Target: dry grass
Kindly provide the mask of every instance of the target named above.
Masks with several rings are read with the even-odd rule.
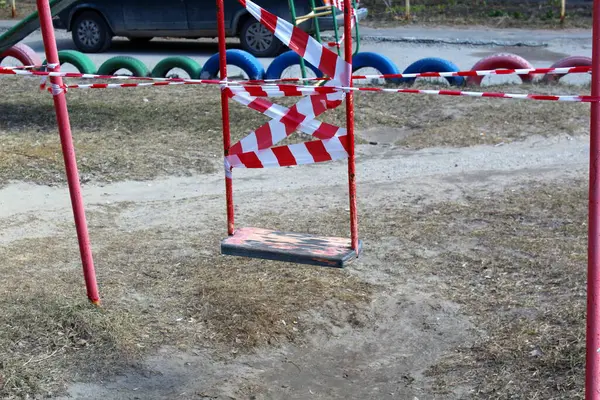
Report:
[[[388,0],[392,7],[388,8],[384,0],[363,0],[362,4],[369,9],[369,20],[376,25],[386,24],[393,25],[410,23],[444,25],[483,25],[498,28],[512,27],[531,28],[591,28],[592,16],[592,3],[567,0],[566,18],[563,25],[560,21],[560,0],[463,0],[411,0],[411,20],[406,20],[405,15],[405,0]]]
[[[2,396],[54,392],[70,379],[91,379],[102,370],[104,375],[138,359],[141,355],[166,343],[184,350],[216,345],[225,354],[241,352],[258,345],[299,340],[312,329],[304,312],[313,309],[322,310],[327,301],[342,302],[352,317],[328,314],[334,323],[355,323],[364,312],[362,307],[375,289],[342,271],[292,266],[254,260],[224,258],[217,254],[219,237],[200,227],[189,229],[152,229],[130,232],[118,230],[121,212],[135,206],[127,204],[102,208],[91,215],[99,277],[106,302],[102,311],[81,306],[81,280],[74,239],[70,236],[16,242],[0,250],[3,280],[0,284],[0,325],[10,327],[0,333]],[[363,239],[368,243],[396,243],[381,247],[377,258],[391,278],[419,280],[427,287],[435,275],[437,282],[429,288],[458,303],[476,325],[478,341],[445,355],[441,362],[429,370],[438,394],[443,395],[457,385],[475,388],[473,398],[581,398],[584,352],[585,259],[586,215],[585,186],[580,181],[550,186],[531,184],[530,188],[485,199],[467,198],[462,203],[369,207],[361,213]],[[340,235],[348,228],[345,216],[316,214],[300,219],[293,211],[262,216],[272,226],[291,225],[293,230]]]
[[[433,24],[469,25],[478,24],[499,27],[523,27],[560,28],[560,0],[549,1],[483,0],[412,0],[412,17],[410,23]],[[369,9],[369,22],[379,25],[383,23],[392,24],[400,24],[408,22],[404,18],[404,0],[391,0],[392,9],[387,8],[383,0],[363,0],[362,4]],[[572,1],[567,0],[567,18],[563,27],[574,27],[591,28],[591,2],[577,4]],[[17,0],[17,18],[23,18],[35,10],[35,0]],[[11,12],[10,7],[0,8],[0,19],[11,19]]]
[[[35,0],[16,0],[17,15],[16,16],[17,19],[21,19],[27,16],[36,10],[36,4]],[[12,13],[10,4],[10,0],[6,0],[6,7],[0,7],[0,19],[12,19]]]
[[[72,127],[81,171],[84,180],[107,181],[130,179],[142,180],[169,175],[187,175],[213,171],[222,152],[220,108],[217,88],[177,88],[176,90],[100,91],[72,91],[68,97]],[[5,183],[10,180],[23,180],[48,184],[64,182],[63,165],[51,97],[35,90],[35,80],[20,81],[3,79],[11,96],[3,97],[1,107],[3,111],[0,117],[0,171],[0,182]],[[235,107],[232,114],[232,128],[238,138],[250,123],[258,124],[265,119],[258,112],[243,117]]]
[[[182,176],[213,171],[220,167],[222,150],[220,106],[217,88],[172,87],[168,88],[91,91],[72,90],[68,96],[74,138],[83,182],[102,182],[151,179],[162,176]],[[359,130],[383,127],[394,129],[397,133],[396,145],[412,148],[506,143],[535,135],[581,135],[587,132],[589,106],[578,103],[530,102],[524,108],[520,101],[416,95],[358,93],[356,97],[356,123]],[[4,78],[5,90],[12,95],[0,99],[0,185],[16,180],[45,184],[65,183],[64,170],[51,97],[36,91],[37,80]],[[250,130],[267,121],[266,117],[235,104],[231,108],[233,139],[239,139]],[[561,85],[557,87],[537,86],[501,86],[488,89],[521,93],[529,91],[539,93],[583,93],[588,89]],[[341,125],[345,124],[344,106],[324,115],[324,120]],[[286,99],[283,104],[292,104],[298,99]],[[364,141],[359,133],[359,143]]]
[[[547,137],[557,135],[586,135],[589,127],[589,106],[583,103],[527,102],[524,107],[523,101],[441,96],[389,94],[390,95],[364,94],[358,94],[356,120],[359,127],[379,127],[396,128],[398,137],[396,145],[416,149],[441,146],[462,147],[483,144],[496,144],[517,141],[536,135]],[[525,85],[515,86],[502,85],[483,88],[470,88],[466,90],[515,93],[570,94],[588,93],[588,88],[566,86]],[[432,85],[417,84],[423,88],[431,88]]]
[[[165,343],[185,349],[215,345],[227,354],[245,351],[259,345],[299,339],[309,328],[305,312],[322,308],[326,300],[342,302],[349,311],[359,314],[374,289],[343,272],[221,257],[217,252],[220,236],[208,232],[209,227],[149,229],[130,232],[119,229],[119,215],[132,204],[104,208],[90,216],[102,293],[107,300],[103,310],[93,310],[81,305],[81,274],[70,226],[52,238],[19,241],[0,248],[0,326],[9,327],[0,332],[0,396],[53,393],[71,379],[93,379],[96,373],[115,371]],[[393,275],[436,276],[444,283],[432,289],[462,304],[464,313],[472,316],[482,334],[477,344],[458,349],[430,371],[441,394],[459,383],[477,388],[474,397],[575,398],[582,394],[585,233],[585,203],[583,183],[547,187],[533,184],[530,189],[489,199],[468,199],[463,203],[366,208],[361,217],[365,242],[400,240],[400,245],[390,246],[378,256],[384,270]],[[140,179],[209,171],[219,163],[220,131],[217,91],[211,88],[165,88],[161,90],[70,92],[72,119],[84,176],[96,180]],[[585,134],[588,109],[587,105],[534,102],[523,108],[518,101],[460,99],[409,95],[357,95],[358,127],[389,126],[409,132],[399,144],[414,147],[448,145],[459,146],[517,140],[533,134]],[[62,169],[50,98],[34,91],[37,82],[5,81],[13,96],[1,99],[0,182],[16,179],[48,183],[62,183]],[[327,216],[315,232],[316,211],[311,217],[293,219],[292,230],[344,236],[347,222],[343,215]],[[234,135],[239,138],[248,128],[265,120],[259,115],[235,106],[232,110]],[[270,226],[288,225],[293,214],[264,215]],[[342,122],[343,109],[327,116],[330,121]],[[393,271],[392,266],[401,258],[406,269]],[[560,89],[537,87],[536,92],[552,92]],[[529,87],[507,87],[505,91],[524,91]]]
[[[435,379],[436,393],[440,395],[451,393],[454,387],[473,387],[472,398],[574,399],[583,397],[583,385],[585,350],[586,251],[587,210],[586,187],[584,182],[570,182],[549,186],[531,183],[529,189],[509,192],[486,199],[468,199],[462,203],[445,203],[414,207],[410,210],[381,210],[363,216],[363,220],[379,222],[363,225],[363,231],[370,241],[384,240],[388,237],[398,238],[397,250],[381,256],[383,260],[406,260],[398,274],[423,277],[423,285],[433,276],[439,279],[432,289],[462,305],[462,312],[471,317],[476,326],[477,341],[446,354],[440,363],[429,370],[427,374]]]
[[[105,302],[101,310],[82,305],[82,283],[75,242],[70,235],[38,240],[22,240],[0,249],[0,267],[3,278],[0,284],[0,326],[7,327],[0,332],[0,396],[20,396],[51,393],[61,390],[64,383],[72,379],[92,379],[97,374],[104,376],[138,360],[140,356],[165,344],[187,350],[216,346],[225,357],[262,345],[301,339],[307,330],[314,329],[305,313],[310,310],[321,310],[327,302],[342,302],[345,310],[358,312],[369,299],[372,287],[341,271],[279,264],[264,261],[223,257],[218,254],[219,236],[200,231],[158,229],[130,232],[119,231],[117,224],[119,213],[124,207],[108,207],[91,215],[99,282]],[[348,323],[339,315],[329,315],[325,308],[324,313],[339,323]]]

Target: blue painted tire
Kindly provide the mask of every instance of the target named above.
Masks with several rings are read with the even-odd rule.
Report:
[[[367,52],[360,52],[353,56],[353,72],[363,68],[371,67],[378,70],[382,74],[386,75],[391,74],[399,74],[400,72],[397,66],[387,57],[377,53]],[[390,78],[385,80],[388,82],[397,83],[401,82],[399,78]]]
[[[440,58],[432,57],[430,58],[425,58],[417,61],[408,66],[403,72],[403,74],[413,73],[434,72],[457,72],[461,70],[453,63],[447,60]],[[464,77],[448,77],[446,78],[450,85],[456,86],[460,86],[464,85],[465,81]],[[414,84],[416,78],[403,78],[402,83]]]
[[[226,51],[226,56],[227,64],[235,66],[243,70],[251,80],[263,79],[265,73],[262,65],[256,57],[245,51],[237,49],[231,49]],[[209,58],[203,67],[200,75],[201,79],[218,79],[219,75],[219,54],[217,53]]]
[[[271,63],[267,69],[265,76],[266,79],[280,79],[284,71],[291,66],[300,65],[300,56],[293,51],[287,51],[274,59]],[[307,62],[304,63],[308,68],[314,72],[317,77],[322,77],[323,74],[318,68]]]

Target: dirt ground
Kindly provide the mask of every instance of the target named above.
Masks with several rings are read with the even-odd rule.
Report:
[[[0,318],[0,398],[168,399],[337,399],[583,398],[586,242],[586,184],[589,105],[581,104],[396,95],[357,95],[359,213],[364,255],[344,271],[222,256],[218,246],[226,231],[217,89],[211,88],[178,88],[77,92],[68,93],[103,307],[97,310],[86,302],[51,101],[36,90],[38,80],[3,79],[4,87],[14,94],[0,99]],[[346,163],[338,162],[304,167],[234,172],[237,226],[256,226],[333,236],[348,236]],[[233,133],[237,139],[264,120],[259,115],[236,106],[232,107]],[[585,93],[588,87],[533,85],[491,88],[508,92]],[[326,116],[329,121],[342,123],[341,109]]]
[[[548,28],[591,28],[592,3],[583,1],[567,0],[566,18],[562,24],[560,18],[560,0],[449,0],[411,0],[411,17],[406,19],[405,0],[361,0],[361,4],[369,9],[369,17],[367,23],[374,26],[406,24],[449,25],[478,25],[491,26],[497,28],[507,27]],[[35,10],[35,0],[17,0],[17,19],[23,18]],[[12,19],[12,14],[9,0],[6,7],[0,7],[0,19]]]
[[[561,23],[561,0],[410,0],[410,17],[406,17],[405,0],[362,0],[361,4],[369,9],[369,19],[371,24],[378,25],[382,24],[389,25],[407,24],[469,26],[478,25],[491,26],[497,28],[515,27],[522,28],[590,28],[592,21],[592,2],[573,0],[566,0],[566,7],[565,18]]]

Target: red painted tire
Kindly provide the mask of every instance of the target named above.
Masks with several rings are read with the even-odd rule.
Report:
[[[549,67],[552,68],[564,68],[571,67],[588,66],[592,66],[592,60],[590,57],[582,56],[571,56],[562,59],[556,62]],[[542,82],[547,83],[557,83],[565,74],[547,74],[542,78]]]
[[[511,69],[530,69],[534,67],[526,60],[518,55],[507,53],[499,53],[484,58],[479,61],[472,67],[471,71],[480,70]],[[467,78],[467,85],[480,85],[484,77],[485,76],[476,76]],[[521,79],[524,83],[528,83],[532,81],[534,76],[533,74],[526,74],[522,75],[519,75]]]
[[[35,51],[28,46],[24,44],[19,43],[0,54],[0,64],[6,57],[13,57],[20,61],[24,66],[42,66],[42,61]]]

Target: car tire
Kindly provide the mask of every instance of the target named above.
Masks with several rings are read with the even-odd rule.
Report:
[[[263,67],[259,60],[251,54],[245,51],[236,49],[231,49],[226,51],[226,64],[235,66],[243,70],[248,76],[250,80],[258,80],[263,79],[265,72]],[[202,79],[217,79],[220,75],[220,65],[219,54],[217,53],[210,57],[206,62],[202,70],[200,77]]]
[[[24,66],[40,66],[42,62],[40,58],[35,51],[28,46],[21,43],[19,43],[9,48],[0,54],[0,64],[6,57],[12,57],[18,60]]]
[[[243,24],[239,34],[240,42],[243,49],[256,57],[272,57],[278,54],[283,47],[282,42],[270,31],[255,18],[249,17]]]
[[[95,12],[85,12],[75,18],[72,27],[72,38],[77,48],[84,53],[100,53],[105,51],[110,47],[112,39],[112,34],[106,22],[102,16]]]
[[[127,56],[118,56],[110,58],[106,61],[99,67],[98,71],[98,75],[114,75],[117,71],[121,69],[125,69],[131,72],[133,76],[138,77],[148,77],[150,74],[148,67],[141,61],[135,58]]]
[[[80,52],[72,50],[62,50],[58,52],[59,62],[61,65],[66,64],[70,64],[74,66],[80,73],[85,74],[96,74],[96,67],[93,61],[86,55]],[[46,59],[42,65],[47,65]]]
[[[409,65],[403,72],[403,74],[408,74],[430,72],[457,72],[461,70],[453,63],[445,59],[434,57],[430,57],[419,60]],[[458,77],[446,77],[446,79],[450,85],[457,86],[462,86],[465,82],[464,77],[456,76]],[[416,78],[402,78],[401,82],[406,83],[411,85],[415,82]]]
[[[267,69],[265,76],[266,79],[280,79],[284,71],[291,66],[300,65],[300,56],[293,51],[288,51],[276,57],[271,63]],[[324,75],[318,68],[307,62],[304,63],[308,68],[314,72],[316,76],[320,78]]]
[[[175,56],[173,57],[169,57],[160,61],[152,70],[152,77],[163,78],[167,76],[168,72],[175,68],[179,68],[185,71],[189,75],[191,79],[199,79],[202,69],[201,65],[197,62],[189,57],[181,56]]]
[[[359,52],[353,56],[352,63],[353,72],[363,68],[374,68],[381,74],[385,75],[392,74],[399,74],[400,72],[397,66],[387,57],[377,53],[369,52]],[[400,79],[396,78],[387,78],[386,82],[398,83]]]
[[[572,56],[561,59],[550,66],[550,68],[562,68],[575,67],[592,66],[592,60],[590,57],[582,56]],[[561,78],[567,74],[545,74],[541,81],[544,83],[558,83]]]
[[[484,58],[477,62],[470,70],[473,71],[503,69],[531,69],[534,67],[527,60],[517,55],[509,53],[499,53]],[[484,76],[473,76],[467,78],[467,85],[473,85],[480,86]],[[533,81],[534,75],[532,74],[519,75],[523,83],[529,83]]]

